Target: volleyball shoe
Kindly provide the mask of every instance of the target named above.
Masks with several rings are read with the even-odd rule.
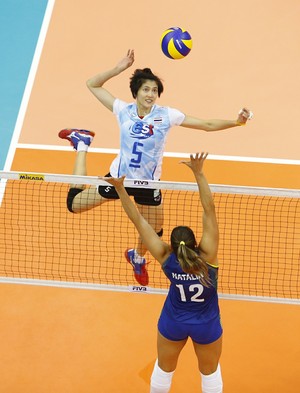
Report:
[[[139,256],[136,250],[134,249],[127,249],[125,252],[125,257],[130,264],[132,265],[134,272],[134,276],[136,280],[139,284],[143,286],[147,286],[148,285],[149,279],[148,273],[146,267],[146,261],[144,257]]]
[[[64,129],[59,132],[58,136],[62,139],[64,139],[68,140],[75,150],[77,151],[79,142],[84,142],[82,143],[86,146],[90,146],[91,143],[95,134],[93,131],[90,131],[82,129]]]

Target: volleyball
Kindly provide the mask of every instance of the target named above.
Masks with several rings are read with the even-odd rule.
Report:
[[[192,46],[192,39],[190,34],[185,30],[179,27],[171,27],[163,32],[161,39],[161,48],[163,52],[168,58],[173,59],[181,59],[187,56],[191,50]]]

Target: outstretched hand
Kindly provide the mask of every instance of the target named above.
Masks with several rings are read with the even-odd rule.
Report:
[[[239,112],[237,120],[237,123],[240,125],[245,125],[247,121],[251,119],[253,117],[253,113],[250,110],[246,108],[242,108]]]
[[[189,167],[193,171],[195,175],[198,174],[202,173],[203,166],[204,162],[208,155],[208,153],[206,152],[202,152],[200,153],[196,153],[195,155],[191,154],[190,155],[190,161],[183,161],[179,162],[182,163]]]
[[[123,176],[119,178],[109,177],[100,177],[98,178],[104,181],[105,181],[115,187],[116,190],[120,189],[124,187],[124,180],[126,176]]]
[[[117,69],[118,68],[122,71],[123,71],[130,67],[134,62],[134,51],[133,49],[129,49],[127,52],[127,55],[122,59],[121,59],[117,65]]]

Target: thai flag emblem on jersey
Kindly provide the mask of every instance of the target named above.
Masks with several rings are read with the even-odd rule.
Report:
[[[151,124],[150,124],[140,121],[136,121],[138,122],[135,122],[131,129],[130,134],[131,137],[139,139],[146,139],[152,136],[155,133],[153,132],[154,126]]]

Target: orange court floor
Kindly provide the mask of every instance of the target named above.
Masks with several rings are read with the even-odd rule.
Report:
[[[0,393],[52,393],[56,392],[73,393],[112,393],[116,392],[136,393],[149,392],[149,381],[153,365],[156,358],[156,324],[165,295],[124,293],[92,290],[56,288],[26,285],[0,284],[1,308],[0,333],[2,338],[0,355],[1,369]],[[300,382],[299,367],[299,330],[300,316],[298,306],[290,305],[238,301],[234,300],[221,300],[220,304],[224,329],[224,347],[221,361],[225,393],[272,393],[279,392],[291,393],[297,391]],[[189,341],[181,355],[171,389],[171,393],[192,392],[201,392],[199,374],[191,343]]]
[[[127,2],[118,2],[118,13],[114,2],[55,0],[53,11],[25,114],[10,170],[25,172],[72,174],[75,152],[56,149],[67,145],[57,138],[58,131],[66,126],[96,130],[93,146],[99,149],[117,149],[119,145],[117,126],[111,113],[102,108],[86,88],[85,81],[94,74],[114,65],[133,46],[136,54],[135,68],[149,66],[166,80],[167,88],[159,104],[172,106],[192,115],[209,118],[234,116],[243,104],[254,110],[255,116],[249,126],[211,135],[186,129],[173,130],[165,152],[193,152],[202,148],[218,156],[267,157],[267,162],[207,160],[205,168],[209,183],[300,189],[299,161],[299,132],[297,122],[286,120],[299,111],[298,67],[299,61],[299,2],[294,0],[282,3],[269,0],[245,3],[234,0],[217,4],[190,0],[180,9],[168,0],[145,3],[134,0],[129,8]],[[149,380],[156,357],[156,342],[157,322],[164,299],[163,295],[1,283],[0,288],[0,393],[149,393]],[[224,344],[221,362],[225,393],[296,393],[300,386],[300,314],[298,305],[220,299],[224,336]],[[162,30],[177,23],[187,27],[193,34],[194,46],[190,56],[182,61],[173,63],[163,57],[158,43]],[[192,346],[189,341],[181,354],[170,393],[201,393],[201,382]],[[163,180],[194,181],[184,166],[177,165],[179,158],[164,158]],[[107,174],[112,155],[89,152],[88,173],[93,176]],[[128,87],[131,70],[108,85],[114,94],[126,101],[131,100]],[[288,164],[281,164],[281,159],[291,159]],[[271,157],[279,158],[273,164]]]
[[[112,393],[116,392],[135,393],[149,392],[149,382],[156,355],[156,325],[164,299],[164,295],[131,293],[7,284],[0,284],[0,333],[2,340],[0,355],[1,369],[0,393]],[[220,300],[224,331],[224,347],[221,362],[225,393],[294,393],[300,385],[300,346],[299,333],[300,319],[299,306],[295,305],[229,300]],[[206,172],[211,183],[243,185],[246,174],[248,185],[289,188],[300,188],[298,166],[227,162],[221,163],[209,159],[206,164]],[[44,173],[72,173],[75,152],[40,151],[32,149],[17,149],[10,170]],[[200,378],[192,346],[189,341],[180,358],[171,389],[172,393],[201,392]],[[164,180],[193,181],[184,167],[177,165],[179,158],[164,158]],[[112,155],[89,153],[88,164],[91,175],[102,175],[107,172]]]
[[[164,295],[41,286],[8,284],[2,283],[0,287],[0,334],[2,339],[0,352],[1,372],[0,393],[112,393],[116,392],[135,393],[149,392],[149,382],[156,355],[156,342],[157,322],[164,299]],[[300,384],[299,362],[300,352],[299,330],[300,322],[299,306],[295,305],[221,299],[220,303],[224,333],[224,346],[221,362],[225,393],[294,393]],[[201,392],[201,382],[192,345],[189,341],[181,355],[171,389],[172,393]],[[33,171],[37,168],[43,169],[42,159],[31,164],[28,160],[20,161],[17,154],[12,169]],[[60,173],[56,164],[72,162],[61,159],[52,162],[54,173]],[[70,153],[60,153],[68,157]],[[66,172],[71,170],[67,165]]]
[[[0,352],[1,374],[0,393],[138,393],[149,392],[149,382],[156,355],[156,325],[164,299],[163,295],[130,293],[7,284],[0,284],[0,324],[1,348]],[[230,300],[220,300],[224,331],[224,347],[221,362],[225,393],[295,393],[300,385],[300,344],[299,333],[300,319],[299,306],[293,305]],[[247,175],[247,185],[300,188],[298,166],[227,162],[222,163],[208,160],[206,167],[210,183],[241,184]],[[74,159],[74,153],[17,149],[11,169],[15,171],[29,171],[41,173],[71,173]],[[189,341],[180,358],[171,389],[172,393],[201,393],[200,377],[191,343]],[[192,181],[183,166],[177,166],[178,158],[165,158],[163,180],[174,180],[176,171],[176,181]],[[108,154],[101,157],[103,167],[98,169],[98,154],[89,153],[90,175],[102,175],[106,173],[112,157]]]

